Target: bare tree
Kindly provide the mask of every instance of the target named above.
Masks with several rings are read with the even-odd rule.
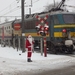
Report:
[[[50,4],[45,7],[44,11],[48,11],[52,9],[57,7],[59,4],[57,1],[55,4]],[[63,6],[59,7],[65,11],[67,11],[67,8],[66,7],[62,5]]]
[[[58,4],[58,2],[54,4],[50,4],[45,7],[44,11],[48,11],[52,9],[53,8],[55,8]]]

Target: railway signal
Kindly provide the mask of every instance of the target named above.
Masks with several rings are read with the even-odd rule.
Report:
[[[38,36],[40,34],[41,36],[44,36],[44,56],[47,57],[47,49],[46,49],[46,37],[45,36],[48,35],[48,31],[49,31],[49,26],[48,26],[48,22],[45,21],[47,20],[48,16],[47,14],[44,18],[40,18],[38,15],[36,17],[40,23],[37,23],[36,27],[35,27],[37,31]],[[45,22],[46,22],[46,23]]]
[[[40,24],[35,27],[38,33],[39,30],[40,32],[40,27],[41,25]]]
[[[36,27],[35,27],[37,31],[38,36],[40,33],[41,36],[45,36],[48,35],[49,28],[48,23],[48,22],[45,23],[46,19],[47,21],[48,16],[47,14],[43,19],[41,18],[37,15],[36,17],[38,20],[39,22],[40,20],[40,23],[36,23]]]
[[[49,27],[47,22],[44,26],[44,30],[46,35],[48,35]]]

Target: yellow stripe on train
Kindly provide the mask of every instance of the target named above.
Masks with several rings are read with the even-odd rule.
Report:
[[[54,37],[63,37],[62,34],[62,32],[54,32]],[[75,32],[70,32],[71,36],[71,37],[75,37]]]
[[[28,36],[30,34],[34,37],[41,37],[40,33],[38,36],[37,33],[25,33],[25,36]],[[63,37],[62,34],[62,32],[54,32],[54,37]],[[75,32],[70,32],[71,36],[71,37],[75,37]],[[48,37],[49,37],[49,33],[48,35],[45,36]]]
[[[40,33],[39,35],[36,33],[25,33],[25,36],[28,36],[30,34],[34,37],[41,37]],[[49,37],[49,33],[48,35],[45,36],[48,37]]]
[[[54,25],[54,28],[65,28],[63,27],[67,28],[71,28],[75,27],[75,25],[71,24],[66,24],[68,25]]]

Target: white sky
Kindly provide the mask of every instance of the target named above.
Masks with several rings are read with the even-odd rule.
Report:
[[[17,49],[14,49],[10,47],[1,47],[0,45],[0,74],[5,75],[10,75],[10,73],[13,73],[11,75],[18,75],[15,73],[19,72],[23,72],[24,71],[25,72],[26,70],[26,74],[29,70],[30,71],[34,73],[45,71],[50,69],[50,70],[54,69],[58,69],[61,68],[75,64],[75,55],[73,55],[73,57],[62,55],[57,55],[47,54],[47,57],[44,57],[44,53],[42,57],[41,54],[42,53],[37,53],[35,52],[33,53],[31,59],[32,57],[33,62],[27,62],[27,52],[23,53],[22,52],[21,50],[17,51]],[[20,54],[22,55],[19,55]]]
[[[0,0],[0,16],[17,16],[21,16],[21,0]],[[33,3],[31,9],[31,13],[39,12],[43,11],[44,8],[48,5],[53,3],[54,1],[54,0],[32,0]],[[75,0],[66,0],[66,4],[69,5],[75,6]],[[25,14],[28,14],[29,12],[29,7],[25,7]],[[25,0],[26,4],[24,5],[30,5],[31,3],[30,4],[31,0]],[[71,9],[74,9],[70,7],[68,8],[70,11],[74,11],[75,9],[73,10]],[[6,17],[7,19],[11,19],[13,17]],[[56,1],[54,2],[59,2],[62,0],[55,0]],[[1,17],[0,20],[2,21],[5,19]],[[16,2],[19,1],[19,3]],[[18,8],[18,6],[19,6],[19,7]],[[20,17],[18,17],[18,18],[19,18]]]
[[[6,14],[6,12],[7,10],[6,9],[8,9],[8,11],[10,11],[12,8],[17,7],[18,8],[17,6],[21,6],[21,0],[0,0],[0,11],[3,10],[2,12],[2,14],[5,13],[7,16],[8,14]],[[32,0],[33,3],[32,3],[32,6],[31,9],[32,9],[32,12],[38,12],[38,11],[42,11],[43,8],[44,8],[44,6],[48,5],[48,4],[53,3],[53,0]],[[25,7],[25,13],[29,13],[29,7]],[[25,5],[30,5],[30,2],[31,0],[25,0],[26,4]],[[13,15],[15,15],[15,13],[12,13]],[[16,12],[19,13],[21,11],[19,10],[19,12]],[[61,0],[57,0],[57,1],[61,1]],[[21,15],[21,13],[19,14],[18,15]],[[19,1],[19,3],[16,2]],[[19,9],[22,7],[19,7]],[[1,12],[0,12],[0,15],[1,15]],[[9,12],[9,15],[11,12]],[[7,6],[8,8],[6,8]],[[5,10],[3,10],[4,8]],[[6,8],[6,9],[5,8]],[[17,15],[17,14],[16,14]]]

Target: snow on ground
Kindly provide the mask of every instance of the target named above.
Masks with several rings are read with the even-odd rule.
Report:
[[[35,51],[32,55],[32,58],[33,62],[27,62],[27,52],[23,53],[22,52],[21,50],[17,51],[18,50],[11,47],[1,47],[0,45],[0,75],[2,74],[3,75],[11,75],[10,72],[11,73],[15,73],[13,74],[12,75],[17,75],[15,74],[22,71],[24,71],[29,72],[27,71],[37,72],[41,72],[45,70],[52,69],[50,70],[54,69],[63,68],[61,67],[69,66],[75,63],[75,56],[73,55],[74,56],[60,55],[47,54],[47,57],[41,56],[41,53],[36,53]]]

